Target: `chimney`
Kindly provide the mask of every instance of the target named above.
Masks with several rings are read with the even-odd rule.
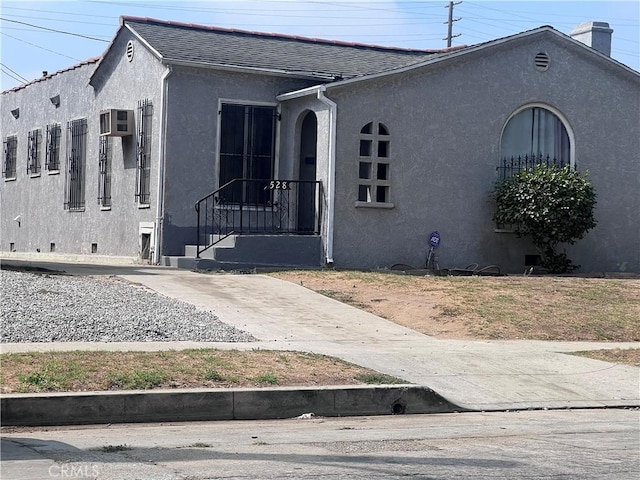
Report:
[[[575,39],[583,43],[608,56],[611,56],[611,40],[613,31],[606,22],[588,22],[579,24],[571,33],[570,36]]]

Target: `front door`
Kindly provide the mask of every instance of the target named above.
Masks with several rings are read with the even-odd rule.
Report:
[[[220,115],[221,126],[220,133],[220,158],[219,187],[235,179],[242,179],[250,181],[233,185],[227,195],[227,201],[234,203],[252,204],[257,203],[263,204],[268,198],[269,192],[263,188],[273,176],[275,152],[276,119],[277,113],[274,107],[266,106],[231,104],[222,104]],[[264,182],[249,182],[261,179]]]
[[[314,182],[316,181],[316,156],[317,134],[317,122],[316,115],[312,112],[308,112],[305,117],[302,124],[300,146],[299,169],[298,208],[298,231],[301,233],[314,233],[316,225],[316,187]]]

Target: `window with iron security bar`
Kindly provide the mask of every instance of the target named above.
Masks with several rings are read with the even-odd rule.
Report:
[[[136,198],[139,205],[150,205],[150,179],[151,157],[152,123],[153,106],[149,100],[146,100],[138,102],[138,131],[137,162]]]
[[[536,154],[524,154],[524,155],[505,157],[502,159],[501,164],[497,168],[499,175],[499,179],[502,180],[509,178],[523,171],[527,171],[532,169],[538,165],[544,165],[549,166],[554,165],[560,167],[568,166],[570,164],[562,159],[553,158],[549,155]],[[574,164],[572,169],[577,169],[576,165]]]
[[[236,179],[257,180],[265,180],[272,179],[274,169],[275,153],[276,124],[278,117],[277,108],[270,106],[223,103],[219,112],[220,120],[220,154],[219,158],[220,166],[218,181],[218,185],[222,186]],[[261,204],[268,200],[268,191],[251,188],[252,183],[246,184],[235,182],[232,186],[234,199],[245,204]]]
[[[45,168],[49,171],[57,172],[60,168],[60,153],[61,131],[61,124],[51,124],[47,126],[46,132],[47,138]]]
[[[6,179],[14,179],[16,176],[17,145],[17,136],[10,136],[5,138],[4,145],[3,177]]]
[[[107,208],[111,207],[111,173],[112,163],[111,154],[112,150],[111,145],[111,137],[107,136],[100,136],[99,155],[99,168],[98,191],[99,192],[98,201],[99,205],[103,208]]]
[[[86,159],[86,144],[87,122],[86,118],[68,122],[67,129],[67,159],[65,183],[65,209],[72,211],[82,211],[85,207],[85,181]]]
[[[42,134],[40,129],[29,131],[28,136],[28,148],[27,152],[28,156],[27,165],[27,173],[33,176],[40,173],[41,167]]]

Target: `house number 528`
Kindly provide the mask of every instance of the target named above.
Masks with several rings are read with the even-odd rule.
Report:
[[[272,190],[289,190],[291,189],[290,182],[286,181],[278,181],[272,180],[269,185],[269,189]]]

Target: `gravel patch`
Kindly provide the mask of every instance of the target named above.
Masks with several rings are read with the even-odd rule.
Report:
[[[197,309],[193,305],[166,297],[146,288],[132,284],[117,277],[100,278],[4,270],[0,270],[1,343],[16,342],[70,342],[74,341],[105,342],[190,341],[217,342],[246,342],[256,340],[250,334],[223,323],[213,313]]]

